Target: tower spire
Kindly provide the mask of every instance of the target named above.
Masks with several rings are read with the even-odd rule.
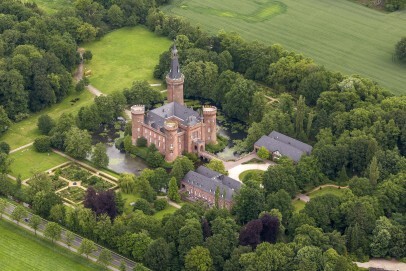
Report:
[[[181,75],[178,58],[178,51],[174,42],[171,52],[171,64],[170,68],[169,77],[171,79],[178,79],[182,76]]]
[[[178,55],[178,51],[174,42],[173,46],[171,50],[171,59],[170,70],[166,77],[167,89],[167,96],[168,102],[176,102],[183,105],[184,103],[183,93],[184,75],[181,73],[179,64]]]

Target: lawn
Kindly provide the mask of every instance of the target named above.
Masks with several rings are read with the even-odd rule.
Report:
[[[125,201],[124,209],[124,213],[126,214],[130,214],[133,210],[133,207],[129,204],[132,202],[134,202],[141,198],[138,194],[130,194],[122,193],[122,196]],[[163,210],[155,213],[153,216],[159,219],[162,219],[164,215],[173,213],[178,209],[168,204],[168,206]]]
[[[34,271],[59,270],[73,270],[78,271],[97,270],[101,270],[101,267],[94,264],[84,258],[77,255],[61,247],[39,237],[36,237],[32,234],[10,223],[0,219],[0,253],[1,271],[23,271],[27,270]]]
[[[93,95],[87,91],[82,91],[84,92],[78,93],[74,92],[67,97],[60,103],[56,104],[49,108],[45,109],[40,112],[33,114],[28,118],[20,122],[12,124],[8,131],[1,137],[0,136],[0,141],[4,141],[8,143],[12,150],[16,148],[34,141],[34,139],[40,135],[40,132],[37,127],[37,123],[38,117],[43,114],[47,114],[56,120],[63,113],[70,113],[75,114],[79,111],[80,107],[88,105],[93,102]],[[78,102],[72,103],[71,101],[77,98],[79,98]]]
[[[44,171],[50,169],[70,160],[53,152],[47,153],[42,153],[36,152],[33,146],[28,147],[13,153],[9,155],[13,160],[13,161],[10,167],[11,171],[11,175],[16,176],[21,175],[22,180],[26,179],[31,176],[33,172],[40,171]]]
[[[360,74],[376,81],[396,94],[406,94],[406,65],[401,65],[393,61],[394,45],[405,35],[404,26],[406,22],[406,12],[385,13],[377,11],[347,0],[309,0],[305,1],[289,0],[280,1],[268,0],[253,1],[249,0],[225,0],[221,1],[213,0],[202,1],[196,0],[174,0],[172,4],[162,9],[168,13],[184,16],[210,33],[215,34],[221,29],[228,31],[235,31],[248,40],[256,40],[269,44],[280,43],[286,48],[303,54],[314,59],[317,63],[321,64],[334,71],[339,71],[345,74]]]
[[[262,176],[264,173],[264,171],[255,169],[251,169],[253,170],[249,170],[243,171],[244,172],[240,173],[239,178],[239,180],[243,181],[245,176],[252,173],[256,173]]]
[[[93,55],[92,60],[85,65],[86,70],[91,70],[92,75],[89,78],[91,84],[103,92],[108,94],[131,86],[133,81],[140,80],[146,80],[150,83],[161,83],[160,81],[153,79],[153,72],[154,68],[158,63],[160,54],[169,49],[171,41],[166,38],[158,36],[141,26],[130,28],[123,28],[112,32],[104,36],[98,41],[81,45],[84,48],[91,51]]]
[[[333,194],[337,196],[340,196],[344,194],[345,187],[343,190],[343,188],[339,189],[334,187],[324,187],[321,189],[319,189],[315,191],[308,194],[308,195],[311,199],[313,198],[327,194]]]
[[[294,212],[298,212],[302,210],[302,208],[303,210],[306,204],[305,202],[301,200],[296,200],[296,199],[292,201],[293,206],[294,208]]]
[[[28,3],[34,2],[35,3],[42,9],[46,12],[51,14],[68,7],[73,6],[73,4],[74,0],[23,0],[23,2]]]

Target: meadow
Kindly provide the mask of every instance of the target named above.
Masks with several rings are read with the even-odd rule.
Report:
[[[19,147],[34,141],[34,139],[40,135],[40,132],[37,127],[37,122],[39,117],[43,114],[47,114],[51,117],[56,120],[64,113],[70,113],[75,115],[79,110],[83,106],[90,105],[93,101],[93,95],[87,91],[84,91],[80,93],[73,92],[61,102],[43,110],[39,112],[33,114],[29,117],[17,123],[13,123],[5,134],[1,138],[0,136],[0,141],[4,141],[8,143],[12,149]],[[72,102],[76,99],[80,99],[75,102]]]
[[[131,87],[133,81],[140,80],[145,80],[152,84],[159,84],[161,81],[154,79],[153,76],[154,67],[158,64],[160,54],[169,49],[171,41],[166,38],[157,35],[151,32],[147,28],[140,26],[130,28],[123,28],[114,31],[102,37],[100,40],[80,45],[84,48],[92,52],[93,58],[90,62],[85,64],[85,69],[91,70],[90,83],[104,93],[108,94],[116,91],[120,91],[127,87]]]
[[[23,271],[27,270],[34,271],[43,271],[50,270],[50,268],[55,271],[69,270],[84,271],[101,270],[101,267],[92,263],[84,258],[73,253],[40,237],[37,237],[9,222],[0,219],[0,255],[1,271]]]
[[[20,176],[22,180],[24,180],[32,176],[36,172],[42,172],[46,170],[50,169],[70,160],[64,157],[53,152],[45,153],[40,153],[36,151],[32,145],[28,147],[20,150],[10,154],[10,157],[14,160],[10,167],[11,172],[10,174],[15,177]]]
[[[60,10],[62,10],[73,5],[74,0],[23,0],[23,2],[30,3],[34,2],[35,3],[43,10],[48,13],[50,14],[55,13]]]
[[[280,44],[287,49],[297,52],[314,59],[316,63],[321,64],[333,71],[339,71],[345,74],[359,74],[378,82],[383,86],[396,94],[406,94],[406,65],[402,65],[393,60],[394,46],[405,33],[401,25],[406,25],[406,11],[401,12],[387,13],[377,11],[347,0],[309,0],[305,1],[289,0],[280,1],[268,0],[242,0],[238,1],[232,0],[217,1],[213,0],[202,1],[196,0],[174,0],[171,5],[162,8],[165,12],[186,17],[194,24],[200,26],[210,33],[215,34],[220,30],[233,31],[238,33],[247,40],[256,40],[268,44]]]

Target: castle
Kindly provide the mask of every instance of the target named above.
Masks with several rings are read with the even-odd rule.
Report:
[[[190,108],[184,106],[183,90],[183,86],[185,78],[180,70],[178,58],[178,53],[175,44],[171,51],[171,58],[170,71],[166,77],[167,89],[167,97],[168,103],[158,108],[145,112],[145,105],[135,105],[131,107],[132,121],[132,140],[134,145],[137,139],[143,137],[147,140],[148,146],[154,143],[160,153],[164,155],[166,161],[171,162],[173,161],[184,152],[194,153],[198,154],[205,151],[205,145],[209,143],[217,144],[217,135],[216,118],[217,108],[213,106],[204,106],[202,109],[202,115]]]

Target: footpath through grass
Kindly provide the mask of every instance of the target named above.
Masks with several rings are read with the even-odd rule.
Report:
[[[153,72],[154,68],[158,63],[160,54],[169,49],[171,41],[166,38],[157,35],[151,32],[147,28],[140,26],[129,28],[123,28],[114,31],[104,36],[98,41],[81,45],[84,49],[92,51],[93,59],[84,67],[88,70],[91,70],[90,83],[105,94],[109,94],[115,91],[131,87],[133,81],[140,80],[146,80],[150,83],[161,83],[160,81],[153,79]]]
[[[308,195],[311,199],[316,197],[328,194],[332,194],[338,196],[342,196],[345,192],[343,191],[347,188],[339,188],[341,189],[334,187],[324,187],[322,188],[317,190],[308,194]]]
[[[405,33],[406,17],[406,11],[391,13],[383,13],[346,0],[308,0],[304,1],[290,0],[279,1],[269,0],[260,0],[256,1],[246,0],[208,0],[204,1],[194,0],[174,0],[172,4],[163,8],[166,12],[186,17],[196,25],[202,26],[205,30],[215,34],[221,29],[228,31],[235,31],[248,40],[257,40],[270,45],[278,43],[289,49],[303,54],[314,59],[316,63],[321,64],[334,71],[339,71],[345,74],[358,74],[373,79],[396,94],[406,94],[406,65],[402,65],[393,61],[394,46]]]
[[[42,172],[49,169],[59,165],[65,162],[70,161],[68,159],[51,151],[52,152],[46,153],[40,153],[36,151],[33,146],[28,147],[13,153],[9,156],[14,160],[10,167],[12,176],[16,177],[21,174],[21,179],[24,180],[31,176],[36,172]]]
[[[46,271],[51,270],[56,271],[69,270],[82,271],[101,270],[101,267],[61,247],[39,237],[37,237],[30,233],[9,222],[0,219],[0,269],[3,271],[24,271],[28,270],[33,271]]]
[[[62,113],[71,113],[75,115],[83,105],[84,106],[88,105],[93,102],[93,95],[86,90],[78,94],[74,92],[67,97],[60,103],[56,104],[49,108],[43,110],[32,115],[28,118],[20,122],[11,125],[8,131],[1,137],[0,136],[0,141],[4,141],[8,143],[12,149],[19,147],[34,141],[34,139],[40,135],[40,132],[37,127],[37,122],[39,117],[43,114],[47,114],[56,120],[57,120]],[[79,98],[78,102],[72,103],[71,101],[77,98]]]

